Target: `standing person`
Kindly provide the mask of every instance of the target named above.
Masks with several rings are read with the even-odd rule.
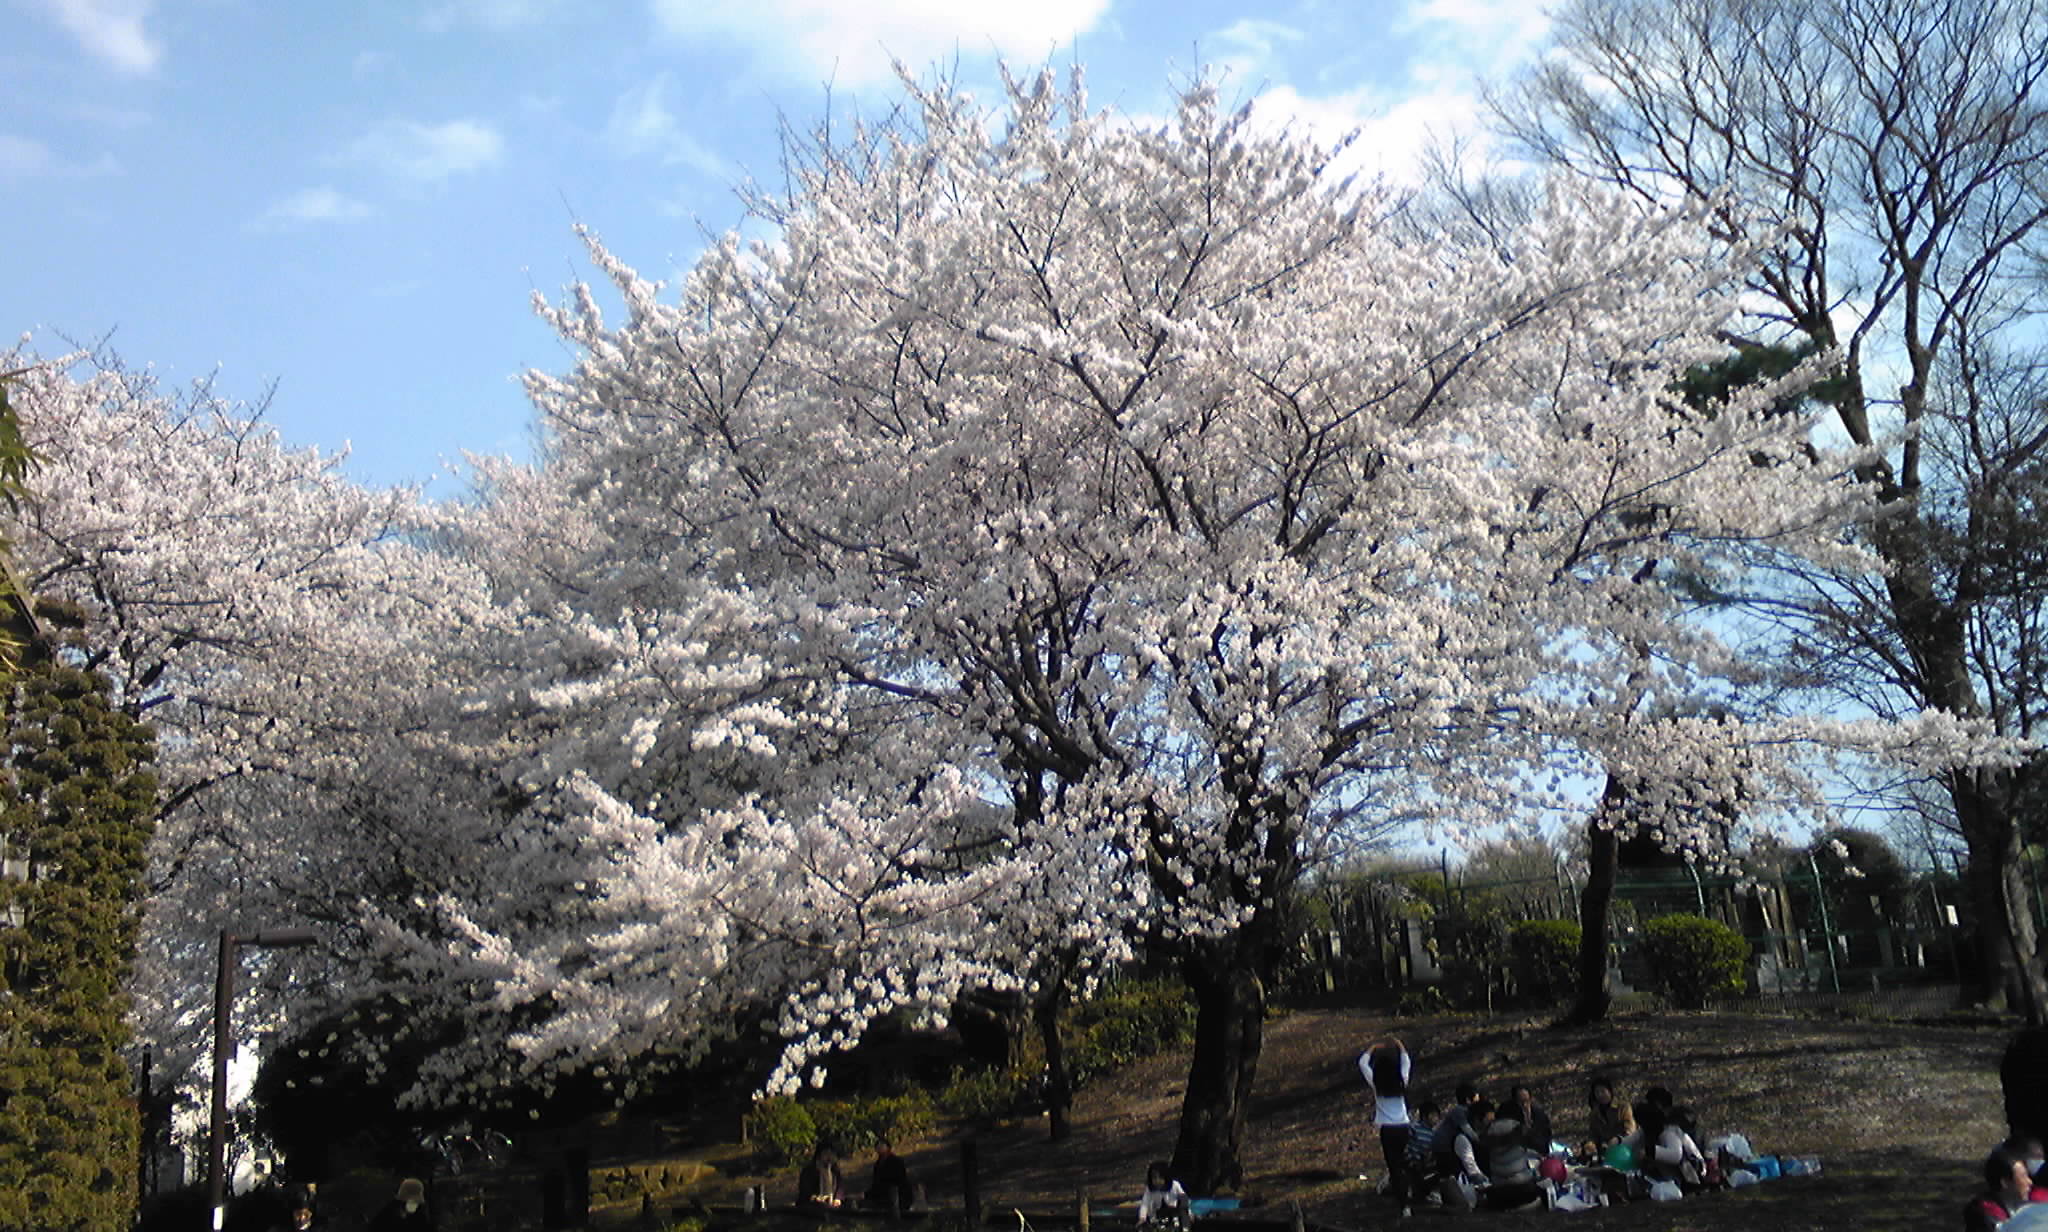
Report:
[[[1360,1055],[1358,1064],[1374,1103],[1374,1119],[1388,1173],[1388,1192],[1406,1213],[1412,1200],[1407,1158],[1407,1149],[1410,1133],[1410,1113],[1405,1100],[1412,1068],[1411,1057],[1399,1039],[1390,1036],[1374,1042]]]
[[[371,1232],[434,1232],[436,1225],[431,1209],[426,1200],[425,1187],[419,1179],[407,1178],[401,1182],[394,1197],[373,1218],[369,1227]]]

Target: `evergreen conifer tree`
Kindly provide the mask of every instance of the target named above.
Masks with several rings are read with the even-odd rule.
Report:
[[[96,1230],[125,1226],[135,1206],[134,1171],[139,1129],[122,1050],[128,1036],[124,982],[135,948],[147,840],[155,811],[154,732],[112,706],[104,680],[56,656],[33,654],[16,672],[6,713],[5,778],[0,784],[0,844],[6,860],[0,882],[0,1230]]]

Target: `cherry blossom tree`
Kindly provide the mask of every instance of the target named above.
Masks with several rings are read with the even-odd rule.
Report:
[[[1235,1178],[1281,901],[1309,863],[1338,851],[1360,823],[1510,824],[1566,802],[1551,775],[1605,765],[1650,785],[1634,804],[1684,819],[1740,767],[1746,799],[1780,805],[1800,790],[1785,744],[1853,734],[1740,705],[1736,664],[1654,576],[1727,577],[1767,547],[1851,569],[1867,563],[1838,533],[1868,508],[1843,459],[1812,448],[1806,419],[1776,411],[1809,372],[1738,391],[1711,413],[1689,414],[1668,391],[1686,367],[1718,358],[1746,254],[1713,239],[1700,208],[1665,211],[1560,183],[1527,223],[1477,243],[1397,226],[1398,199],[1327,174],[1327,153],[1296,137],[1257,134],[1198,83],[1161,124],[1090,112],[1079,88],[1016,82],[995,114],[951,86],[915,87],[896,121],[792,150],[790,192],[753,200],[774,238],[714,245],[671,298],[593,241],[627,313],[613,326],[587,287],[545,313],[584,356],[573,374],[530,378],[554,460],[645,548],[616,555],[614,584],[653,593],[673,581],[668,544],[714,545],[727,580],[769,578],[848,693],[909,705],[946,733],[945,754],[990,797],[1029,802],[1039,877],[1076,879],[1063,907],[1096,905],[1181,957],[1199,1019],[1174,1166],[1201,1189]],[[1704,712],[1712,704],[1743,716],[1712,728],[1638,716]],[[962,961],[985,944],[957,935]]]
[[[163,731],[164,808],[152,854],[152,889],[140,992],[143,1031],[172,1073],[195,1071],[212,941],[221,930],[311,922],[327,940],[320,963],[251,990],[242,1022],[308,1021],[344,1004],[385,1007],[373,1061],[425,1040],[407,1077],[420,1100],[482,1101],[651,1048],[685,1052],[766,1004],[794,1041],[778,1083],[894,1005],[929,1002],[931,972],[995,982],[1006,972],[933,957],[946,938],[988,927],[987,901],[1006,864],[951,851],[985,810],[964,788],[932,723],[906,728],[819,685],[803,646],[820,635],[717,575],[714,547],[672,544],[656,569],[675,578],[648,592],[615,561],[652,548],[546,469],[484,464],[477,501],[430,508],[405,491],[367,491],[340,476],[336,459],[286,447],[254,415],[199,388],[179,393],[111,363],[14,355],[16,404],[46,467],[13,528],[32,584],[80,610],[119,704]]]

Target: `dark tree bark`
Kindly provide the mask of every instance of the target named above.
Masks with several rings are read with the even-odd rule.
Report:
[[[1619,846],[1614,820],[1627,799],[1625,791],[1610,774],[1599,804],[1588,821],[1589,859],[1588,876],[1580,898],[1581,940],[1578,963],[1577,993],[1573,1007],[1564,1019],[1569,1025],[1604,1021],[1612,1005],[1609,956],[1611,933],[1611,911],[1615,891]]]
[[[1073,1086],[1064,1051],[1064,1041],[1059,1019],[1067,1000],[1064,981],[1054,981],[1050,989],[1038,998],[1034,1006],[1034,1016],[1043,1047],[1045,1064],[1043,1096],[1048,1114],[1050,1141],[1059,1142],[1071,1137],[1071,1113],[1073,1101]]]
[[[1197,1007],[1194,1047],[1172,1163],[1173,1174],[1193,1194],[1205,1194],[1242,1185],[1241,1162],[1245,1123],[1262,1045],[1265,990],[1252,934],[1262,926],[1254,923],[1227,940],[1195,945],[1184,962],[1185,977]]]

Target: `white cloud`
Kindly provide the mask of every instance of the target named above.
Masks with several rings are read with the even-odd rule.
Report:
[[[1228,81],[1240,87],[1258,87],[1263,77],[1274,65],[1283,47],[1302,43],[1307,36],[1303,30],[1274,21],[1247,17],[1210,36],[1203,58],[1211,68],[1224,74]]]
[[[1424,153],[1434,145],[1459,137],[1476,141],[1482,130],[1479,99],[1468,92],[1445,91],[1394,96],[1368,88],[1322,97],[1303,96],[1293,86],[1281,85],[1260,93],[1253,104],[1252,123],[1269,131],[1284,129],[1330,147],[1355,131],[1357,137],[1332,165],[1337,173],[1386,178],[1390,183],[1412,185],[1420,182]]]
[[[669,76],[664,73],[643,86],[623,93],[616,101],[603,134],[604,143],[613,154],[628,158],[654,158],[667,165],[685,165],[712,178],[730,178],[731,169],[716,155],[689,133],[668,105]]]
[[[143,28],[154,0],[39,0],[40,7],[78,41],[87,53],[124,72],[151,73],[161,59],[162,48]]]
[[[1093,27],[1107,12],[1110,0],[1040,0],[1034,3],[992,3],[986,0],[779,0],[649,0],[658,27],[682,39],[724,39],[742,43],[773,68],[790,75],[854,86],[890,79],[892,58],[918,70],[956,56],[978,57],[992,52],[1023,61],[1037,61]]]
[[[329,186],[324,185],[300,190],[275,202],[256,220],[259,227],[270,228],[327,223],[346,223],[366,218],[373,212],[370,206],[346,195]]]
[[[1447,58],[1464,71],[1495,75],[1531,59],[1553,25],[1545,6],[1525,0],[1413,0],[1397,26],[1431,41],[1443,56],[1423,57],[1422,69],[1443,67],[1439,61]]]
[[[397,179],[424,185],[490,166],[502,158],[503,139],[493,127],[472,120],[460,119],[433,126],[405,120],[386,123],[352,142],[342,154],[343,161],[365,166]]]

